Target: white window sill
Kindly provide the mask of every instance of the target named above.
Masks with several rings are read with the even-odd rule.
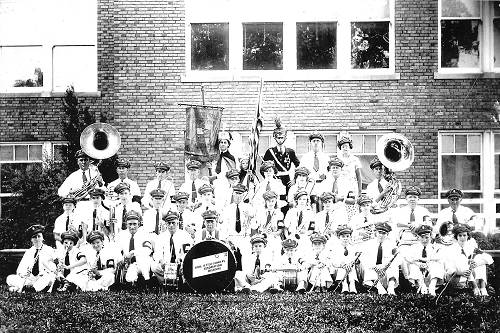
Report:
[[[51,91],[53,92],[48,91],[38,92],[30,91],[32,92],[0,92],[0,98],[6,98],[39,97],[44,98],[59,97],[63,97],[65,94],[65,92],[59,92]],[[101,91],[97,91],[95,92],[74,92],[79,97],[101,97]]]
[[[434,75],[434,79],[489,79],[500,78],[500,72],[492,72],[470,73],[443,73],[435,72]]]
[[[247,73],[235,73],[218,71],[214,72],[203,71],[197,72],[192,71],[181,76],[181,82],[227,82],[236,81],[251,82],[260,81],[261,77],[265,81],[330,81],[349,80],[359,81],[366,80],[400,80],[400,74],[376,70],[364,70],[361,72],[338,73],[322,70],[306,70],[302,71],[287,72],[279,71],[251,71]]]

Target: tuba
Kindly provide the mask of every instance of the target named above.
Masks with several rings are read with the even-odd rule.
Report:
[[[388,210],[398,199],[402,190],[401,183],[394,175],[394,171],[402,171],[410,167],[414,160],[414,148],[410,141],[403,135],[396,133],[389,133],[384,135],[377,141],[376,148],[376,154],[383,166],[384,177],[389,183],[389,190],[380,201],[373,206],[371,210],[372,214],[379,214]]]

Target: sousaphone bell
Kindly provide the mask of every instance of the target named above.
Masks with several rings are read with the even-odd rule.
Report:
[[[80,145],[83,151],[91,158],[99,160],[103,160],[111,157],[117,153],[121,144],[121,139],[117,130],[112,126],[106,123],[95,123],[86,127],[81,134],[80,139]]]
[[[404,136],[398,133],[389,133],[384,135],[377,141],[376,148],[376,154],[382,164],[392,171],[403,171],[410,167],[414,160],[414,148],[410,141]]]

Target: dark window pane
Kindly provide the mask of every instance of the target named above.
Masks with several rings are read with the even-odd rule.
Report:
[[[495,155],[494,157],[494,161],[495,165],[494,168],[495,176],[494,174],[495,180],[495,189],[500,189],[500,155]]]
[[[465,190],[480,190],[480,172],[481,168],[480,163],[480,155],[474,155],[470,156],[464,155],[447,155],[442,157],[442,184],[443,192],[451,188],[456,187]]]
[[[13,150],[13,146],[9,145],[5,145],[7,146],[0,146],[0,160],[3,161],[12,161],[14,158]]]
[[[494,16],[500,16],[500,1],[496,1],[493,3],[494,9]]]
[[[380,68],[389,68],[389,22],[353,22],[351,25],[351,67],[357,69]]]
[[[67,148],[67,146],[65,145],[54,145],[53,148],[53,159],[56,161],[62,161],[62,157],[65,152],[66,152]]]
[[[42,160],[42,145],[30,145],[29,148],[29,160],[33,161],[34,160]]]
[[[13,163],[9,164],[0,164],[0,193],[11,193],[11,182],[16,172],[25,172],[26,168],[31,164],[28,163]]]
[[[494,67],[500,67],[500,18],[498,18],[493,20],[494,32],[493,38],[494,42]],[[500,2],[498,8],[499,12],[500,10]]]
[[[467,135],[455,135],[455,153],[467,153]]]
[[[465,67],[467,68],[479,66],[479,42],[478,38],[479,20],[443,20],[441,23],[441,67]]]
[[[28,146],[26,145],[16,145],[15,148],[15,160],[20,161],[27,161],[28,159]]]
[[[229,32],[227,23],[213,23],[209,24],[191,24],[192,35],[191,44],[191,70],[227,70],[229,67]]]
[[[283,51],[283,27],[282,23],[245,23],[243,26],[243,70],[281,70],[283,67],[282,61]]]
[[[314,22],[312,23],[297,23],[297,69],[332,69],[336,68],[336,58],[337,54],[336,45],[336,22]]]

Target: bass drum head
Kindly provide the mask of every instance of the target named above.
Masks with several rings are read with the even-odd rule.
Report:
[[[234,255],[230,248],[223,242],[215,240],[206,240],[194,245],[185,256],[183,264],[183,276],[190,288],[199,293],[207,293],[220,292],[227,288],[233,280],[236,270],[236,260]]]

